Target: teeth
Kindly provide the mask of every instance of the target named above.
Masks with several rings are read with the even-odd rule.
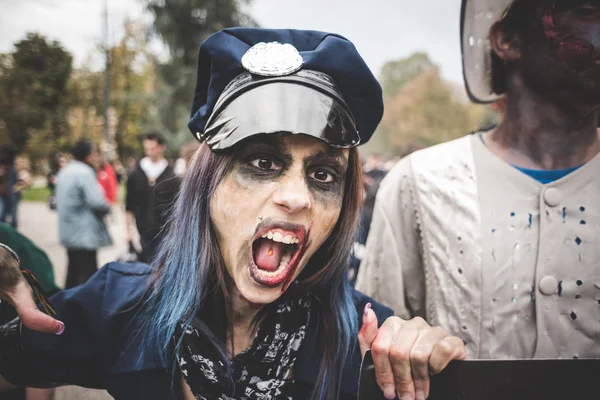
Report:
[[[286,244],[297,244],[300,242],[299,238],[295,237],[288,233],[285,237],[281,232],[277,231],[269,231],[261,236],[262,238],[266,238],[272,240],[276,242],[280,242]]]

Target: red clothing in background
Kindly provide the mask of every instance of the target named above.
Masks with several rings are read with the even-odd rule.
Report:
[[[118,185],[115,172],[113,168],[109,163],[105,163],[103,167],[97,171],[97,179],[104,191],[105,197],[109,204],[114,204],[117,198]]]

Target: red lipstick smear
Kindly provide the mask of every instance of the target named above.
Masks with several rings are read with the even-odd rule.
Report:
[[[286,291],[291,283],[299,264],[303,257],[310,243],[310,234],[313,222],[311,223],[302,242],[302,244],[295,257],[295,260],[293,268],[288,274],[285,280],[284,280],[281,292],[282,293]]]

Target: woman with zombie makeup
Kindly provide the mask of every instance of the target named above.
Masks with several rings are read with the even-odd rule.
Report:
[[[600,358],[600,180],[600,141],[597,128],[600,105],[600,1],[565,0],[463,0],[462,37],[465,82],[472,100],[482,103],[506,100],[504,116],[498,127],[412,154],[400,162],[381,186],[369,238],[357,282],[357,289],[392,307],[401,318],[420,316],[465,340],[469,358]]]
[[[378,382],[387,398],[424,399],[429,392],[429,376],[442,370],[451,360],[465,358],[463,341],[427,324],[421,319],[406,321],[391,316],[391,311],[350,288],[346,274],[362,197],[361,169],[356,145],[370,138],[383,113],[381,88],[352,44],[341,36],[310,31],[246,29],[227,29],[208,38],[200,49],[198,78],[189,129],[203,142],[193,158],[171,216],[163,246],[153,265],[109,263],[84,285],[50,298],[57,320],[36,312],[21,277],[14,270],[0,292],[3,298],[15,304],[21,318],[2,328],[0,339],[0,373],[3,385],[52,386],[67,383],[107,389],[117,399],[356,399],[361,354],[372,348]]]

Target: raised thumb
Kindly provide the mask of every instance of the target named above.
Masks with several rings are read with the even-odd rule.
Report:
[[[361,356],[365,356],[364,355],[368,349],[369,350],[378,333],[378,322],[377,317],[375,313],[371,308],[371,303],[367,303],[366,307],[365,305],[362,321],[362,326],[358,334],[358,341],[360,346],[361,352]]]

